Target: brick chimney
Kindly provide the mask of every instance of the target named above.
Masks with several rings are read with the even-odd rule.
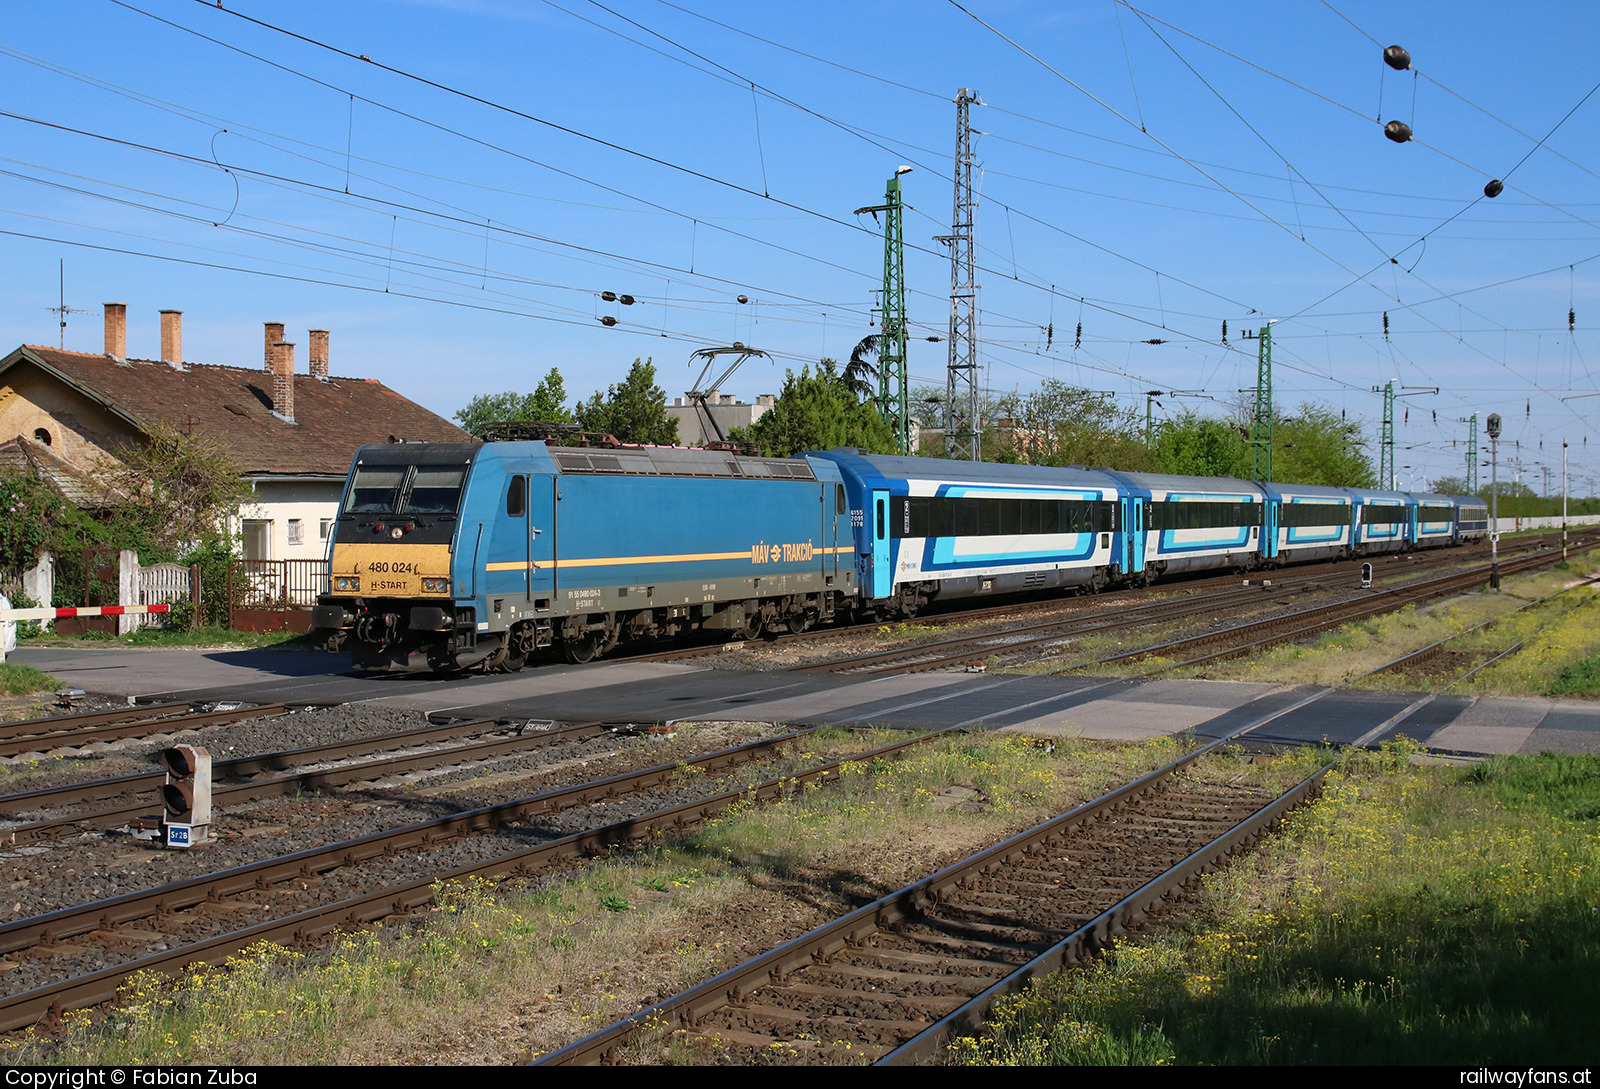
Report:
[[[273,346],[273,410],[275,415],[289,423],[294,423],[294,386],[295,344],[291,342],[279,342]]]
[[[283,322],[266,322],[264,338],[264,371],[270,375],[275,373],[274,363],[278,344],[283,342],[285,327]]]
[[[178,370],[184,370],[182,354],[182,329],[181,324],[182,312],[177,310],[161,310],[160,321],[161,360]]]
[[[328,330],[314,329],[309,331],[309,370],[312,377],[326,383],[329,379],[329,334]]]
[[[126,304],[122,303],[109,302],[104,304],[105,346],[105,354],[120,362],[126,359]]]

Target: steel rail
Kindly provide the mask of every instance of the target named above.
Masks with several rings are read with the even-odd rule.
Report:
[[[954,1036],[980,1030],[996,999],[1018,992],[1034,978],[1074,966],[1159,909],[1163,903],[1203,875],[1223,867],[1231,856],[1253,848],[1261,838],[1273,830],[1289,811],[1319,794],[1325,775],[1335,765],[1332,761],[1252,815],[1094,918],[1055,945],[880,1059],[876,1065],[917,1065],[932,1060]]]
[[[12,756],[29,752],[47,752],[59,748],[77,748],[96,741],[106,741],[199,729],[204,727],[287,713],[290,705],[272,704],[222,711],[178,715],[169,717],[117,722],[78,730],[0,740],[0,756]]]
[[[1279,628],[1302,619],[1322,616],[1309,624],[1162,667],[1158,673],[1240,654],[1396,610],[1405,606],[1463,590],[1487,582],[1490,570],[1486,567],[1380,592],[1376,597],[1342,602],[1135,649],[1062,667],[1051,672],[1064,673],[1199,646],[1236,636]],[[1504,573],[1514,573],[1534,569],[1546,563],[1560,561],[1557,555],[1533,555],[1499,565]],[[1369,607],[1351,608],[1363,600],[1377,602]]]
[[[1056,841],[1161,788],[1179,771],[1231,742],[1241,730],[1212,742],[1138,778],[838,918],[666,1000],[534,1061],[534,1065],[593,1065],[609,1061],[640,1025],[686,1025],[758,988],[847,945],[860,943],[876,931],[922,912],[951,889],[978,876],[993,873],[1025,857],[1035,846]]]
[[[435,845],[473,832],[493,831],[524,819],[647,790],[670,781],[683,764],[717,771],[752,761],[809,733],[808,729],[721,750],[690,760],[666,764],[543,792],[534,795],[238,866],[216,873],[124,894],[0,925],[0,955],[192,906],[205,901],[265,887],[299,877],[308,877],[416,847]]]
[[[498,726],[498,719],[480,719],[382,735],[358,741],[277,751],[256,756],[213,761],[214,778],[242,777],[268,771],[287,770],[299,764],[334,759],[354,753],[404,747],[483,731]],[[60,806],[79,801],[111,797],[161,784],[165,777],[163,772],[150,772],[102,779],[0,795],[0,814],[10,814]]]
[[[1208,594],[1213,586],[1227,591],[1235,586],[1239,577],[1231,574],[1208,574],[1190,578],[1180,577],[1151,586],[1122,588],[1091,597],[1072,599],[1054,596],[1043,600],[1027,597],[1021,591],[994,596],[1013,599],[1003,604],[941,612],[919,612],[914,622],[942,625],[974,622],[1067,606],[1096,616],[1106,610],[1144,607],[1127,603],[1141,598],[1194,591]],[[1329,578],[1356,570],[1356,560],[1330,560],[1288,572],[1261,576],[1278,580],[1278,585],[1293,589],[1305,581]],[[721,653],[729,644],[718,643],[637,654],[615,655],[610,660],[649,661],[688,659]],[[768,640],[773,645],[835,638],[882,622],[875,620],[856,623],[837,623],[798,634],[784,633]],[[1415,564],[1421,555],[1447,563],[1449,558],[1436,551],[1424,553],[1388,553],[1370,558],[1365,562]],[[1407,573],[1398,571],[1385,574],[1401,575]],[[934,601],[935,605],[955,603]],[[1328,571],[1316,570],[1327,565]]]
[[[484,861],[443,871],[430,877],[340,901],[39,988],[0,998],[0,1031],[15,1031],[71,1009],[84,1008],[115,1000],[121,981],[138,972],[174,973],[195,963],[219,964],[238,951],[260,942],[306,942],[342,928],[357,928],[393,915],[405,914],[431,902],[436,884],[471,877],[531,876],[562,861],[650,842],[656,833],[679,832],[710,819],[742,801],[776,801],[809,783],[836,781],[846,763],[890,758],[951,731],[940,731],[900,741],[740,790],[728,791],[547,842]],[[770,741],[791,740],[810,731],[802,731]]]
[[[495,737],[461,746],[362,761],[331,768],[257,776],[246,782],[213,786],[213,804],[217,805],[367,781],[405,772],[457,764],[587,739],[607,731],[605,724],[593,721],[550,731]],[[68,827],[110,827],[146,814],[152,802],[143,800],[111,808],[77,813],[0,828],[0,841],[14,844],[47,838]],[[420,735],[458,735],[467,727],[494,725],[494,719],[386,736],[385,741]],[[340,750],[365,751],[360,741],[299,751],[318,755],[308,759],[328,759]],[[119,784],[134,778],[158,788],[166,778],[162,773],[101,782]],[[279,753],[269,757],[243,758],[237,762],[245,767],[270,766],[271,758],[290,754]],[[226,765],[214,765],[214,774]]]
[[[1031,624],[1000,631],[872,652],[829,661],[790,667],[793,672],[853,672],[868,676],[927,671],[961,664],[971,651],[924,659],[924,655],[991,642],[1031,631],[1054,631],[1050,635],[993,646],[988,653],[1003,655],[1056,643],[1068,638],[1163,621],[1179,620],[1236,601],[1261,601],[1337,585],[1347,574],[1354,561],[1340,561],[1340,566],[1332,571],[1312,573],[1302,571],[1271,575],[1240,588],[1234,578],[1202,580],[1230,583],[1226,589],[1174,599],[1170,598],[1115,609],[1090,611],[1087,615]],[[1386,558],[1406,563],[1410,570],[1387,570],[1381,577],[1388,579],[1409,577],[1458,562],[1464,557],[1450,555],[1442,549],[1390,555]],[[1154,590],[1182,590],[1197,583],[1163,584]],[[921,659],[898,665],[890,664],[904,659]],[[948,616],[953,620],[964,619],[963,613]]]
[[[193,709],[194,703],[190,701],[178,701],[134,707],[127,707],[95,712],[83,712],[33,718],[0,724],[0,739],[30,734],[52,733],[109,723],[174,714]]]

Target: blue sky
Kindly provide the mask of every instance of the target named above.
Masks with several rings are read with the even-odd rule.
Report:
[[[576,398],[619,379],[635,356],[652,356],[669,394],[691,385],[690,351],[739,339],[768,351],[729,383],[744,396],[777,390],[784,368],[847,353],[871,325],[883,247],[876,223],[852,210],[882,201],[885,178],[905,163],[908,307],[916,337],[944,334],[950,264],[932,236],[949,232],[956,88],[977,89],[982,360],[989,389],[1025,391],[1047,376],[1117,394],[1143,411],[1145,389],[1200,390],[1225,403],[1255,381],[1255,346],[1241,336],[1274,318],[1279,403],[1326,402],[1377,432],[1382,383],[1443,389],[1402,399],[1396,431],[1401,486],[1463,470],[1467,414],[1503,414],[1502,473],[1558,488],[1561,439],[1570,440],[1575,494],[1600,487],[1600,398],[1561,400],[1599,389],[1600,156],[1596,5],[1453,3],[1048,3],[873,0],[756,5],[706,0],[452,0],[336,3],[64,0],[8,9],[0,57],[6,93],[0,119],[0,344],[55,343],[59,261],[66,269],[69,349],[101,351],[100,303],[128,302],[130,354],[157,355],[157,310],[183,309],[189,360],[255,365],[264,321],[331,329],[334,373],[377,378],[446,416],[477,393],[529,388],[555,366]],[[913,379],[943,385],[945,345],[912,339]],[[1383,67],[1382,45],[1408,48],[1414,72]],[[1402,146],[1383,137],[1384,120],[1410,124],[1417,138]],[[1221,409],[1214,401],[1166,398],[1164,408]],[[1505,176],[1503,195],[1484,200],[1484,183]]]

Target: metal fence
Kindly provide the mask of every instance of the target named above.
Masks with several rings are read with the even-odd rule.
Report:
[[[311,610],[319,594],[327,591],[328,565],[325,560],[233,560],[229,566],[228,588],[230,607],[230,627],[242,631],[309,630],[311,626]]]

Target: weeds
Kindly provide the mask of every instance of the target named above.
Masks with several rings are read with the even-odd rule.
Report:
[[[1123,945],[1083,970],[1057,975],[1000,1004],[985,1034],[962,1041],[952,1054],[965,1063],[1426,1064],[1511,1066],[1581,1064],[1593,1057],[1590,1013],[1600,995],[1595,970],[1600,958],[1600,868],[1596,864],[1600,757],[1508,757],[1465,770],[1412,767],[1404,745],[1377,754],[1352,756],[1329,780],[1321,800],[1290,815],[1268,849],[1207,880],[1205,913],[1194,923],[1137,945]]]

